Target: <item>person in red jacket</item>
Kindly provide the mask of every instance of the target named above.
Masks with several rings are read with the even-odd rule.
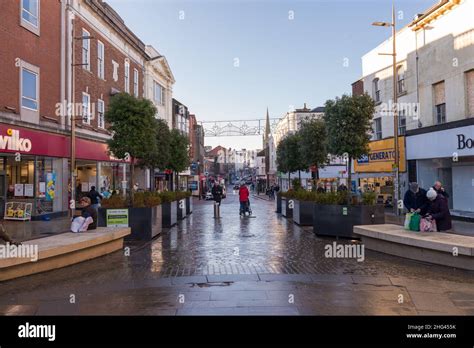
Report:
[[[242,184],[239,189],[240,212],[240,214],[246,214],[244,213],[248,210],[249,198],[249,191],[246,185],[244,184]]]

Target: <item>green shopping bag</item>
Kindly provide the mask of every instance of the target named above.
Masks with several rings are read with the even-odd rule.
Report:
[[[410,219],[409,228],[412,231],[420,231],[420,227],[421,217],[418,213],[414,213],[411,217]]]
[[[408,213],[407,213],[405,218],[404,227],[406,230],[410,230],[410,224],[411,218],[413,215],[414,214],[410,212]]]

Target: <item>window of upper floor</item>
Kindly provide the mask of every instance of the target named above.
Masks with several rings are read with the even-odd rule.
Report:
[[[20,0],[20,10],[21,26],[37,35],[41,34],[40,33],[40,0]]]
[[[381,101],[381,93],[379,83],[379,78],[375,78],[372,82],[372,88],[373,98],[376,103],[382,102]]]

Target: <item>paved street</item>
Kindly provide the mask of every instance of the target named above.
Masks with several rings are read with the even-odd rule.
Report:
[[[0,290],[0,314],[72,315],[77,314],[200,315],[215,314],[244,315],[307,315],[312,314],[335,315],[341,314],[354,315],[378,314],[397,315],[436,314],[474,314],[474,273],[421,263],[366,250],[363,263],[353,259],[324,258],[324,246],[332,243],[333,239],[315,237],[310,228],[301,228],[274,213],[273,202],[252,198],[252,207],[255,218],[238,218],[238,198],[230,190],[221,207],[221,220],[214,220],[212,202],[194,200],[194,214],[150,243],[129,242],[126,246],[130,248],[130,257],[119,252],[101,258],[58,270],[2,283]],[[337,243],[352,243],[341,240]]]

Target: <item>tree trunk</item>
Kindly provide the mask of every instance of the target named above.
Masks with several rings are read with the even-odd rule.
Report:
[[[299,180],[300,186],[301,184],[301,172],[302,171],[298,170],[298,174]]]
[[[347,164],[348,172],[348,191],[351,192],[352,192],[352,186],[351,173],[351,169],[352,157],[349,156],[348,161],[348,166]]]
[[[292,173],[288,172],[288,189],[291,189],[291,174]]]

